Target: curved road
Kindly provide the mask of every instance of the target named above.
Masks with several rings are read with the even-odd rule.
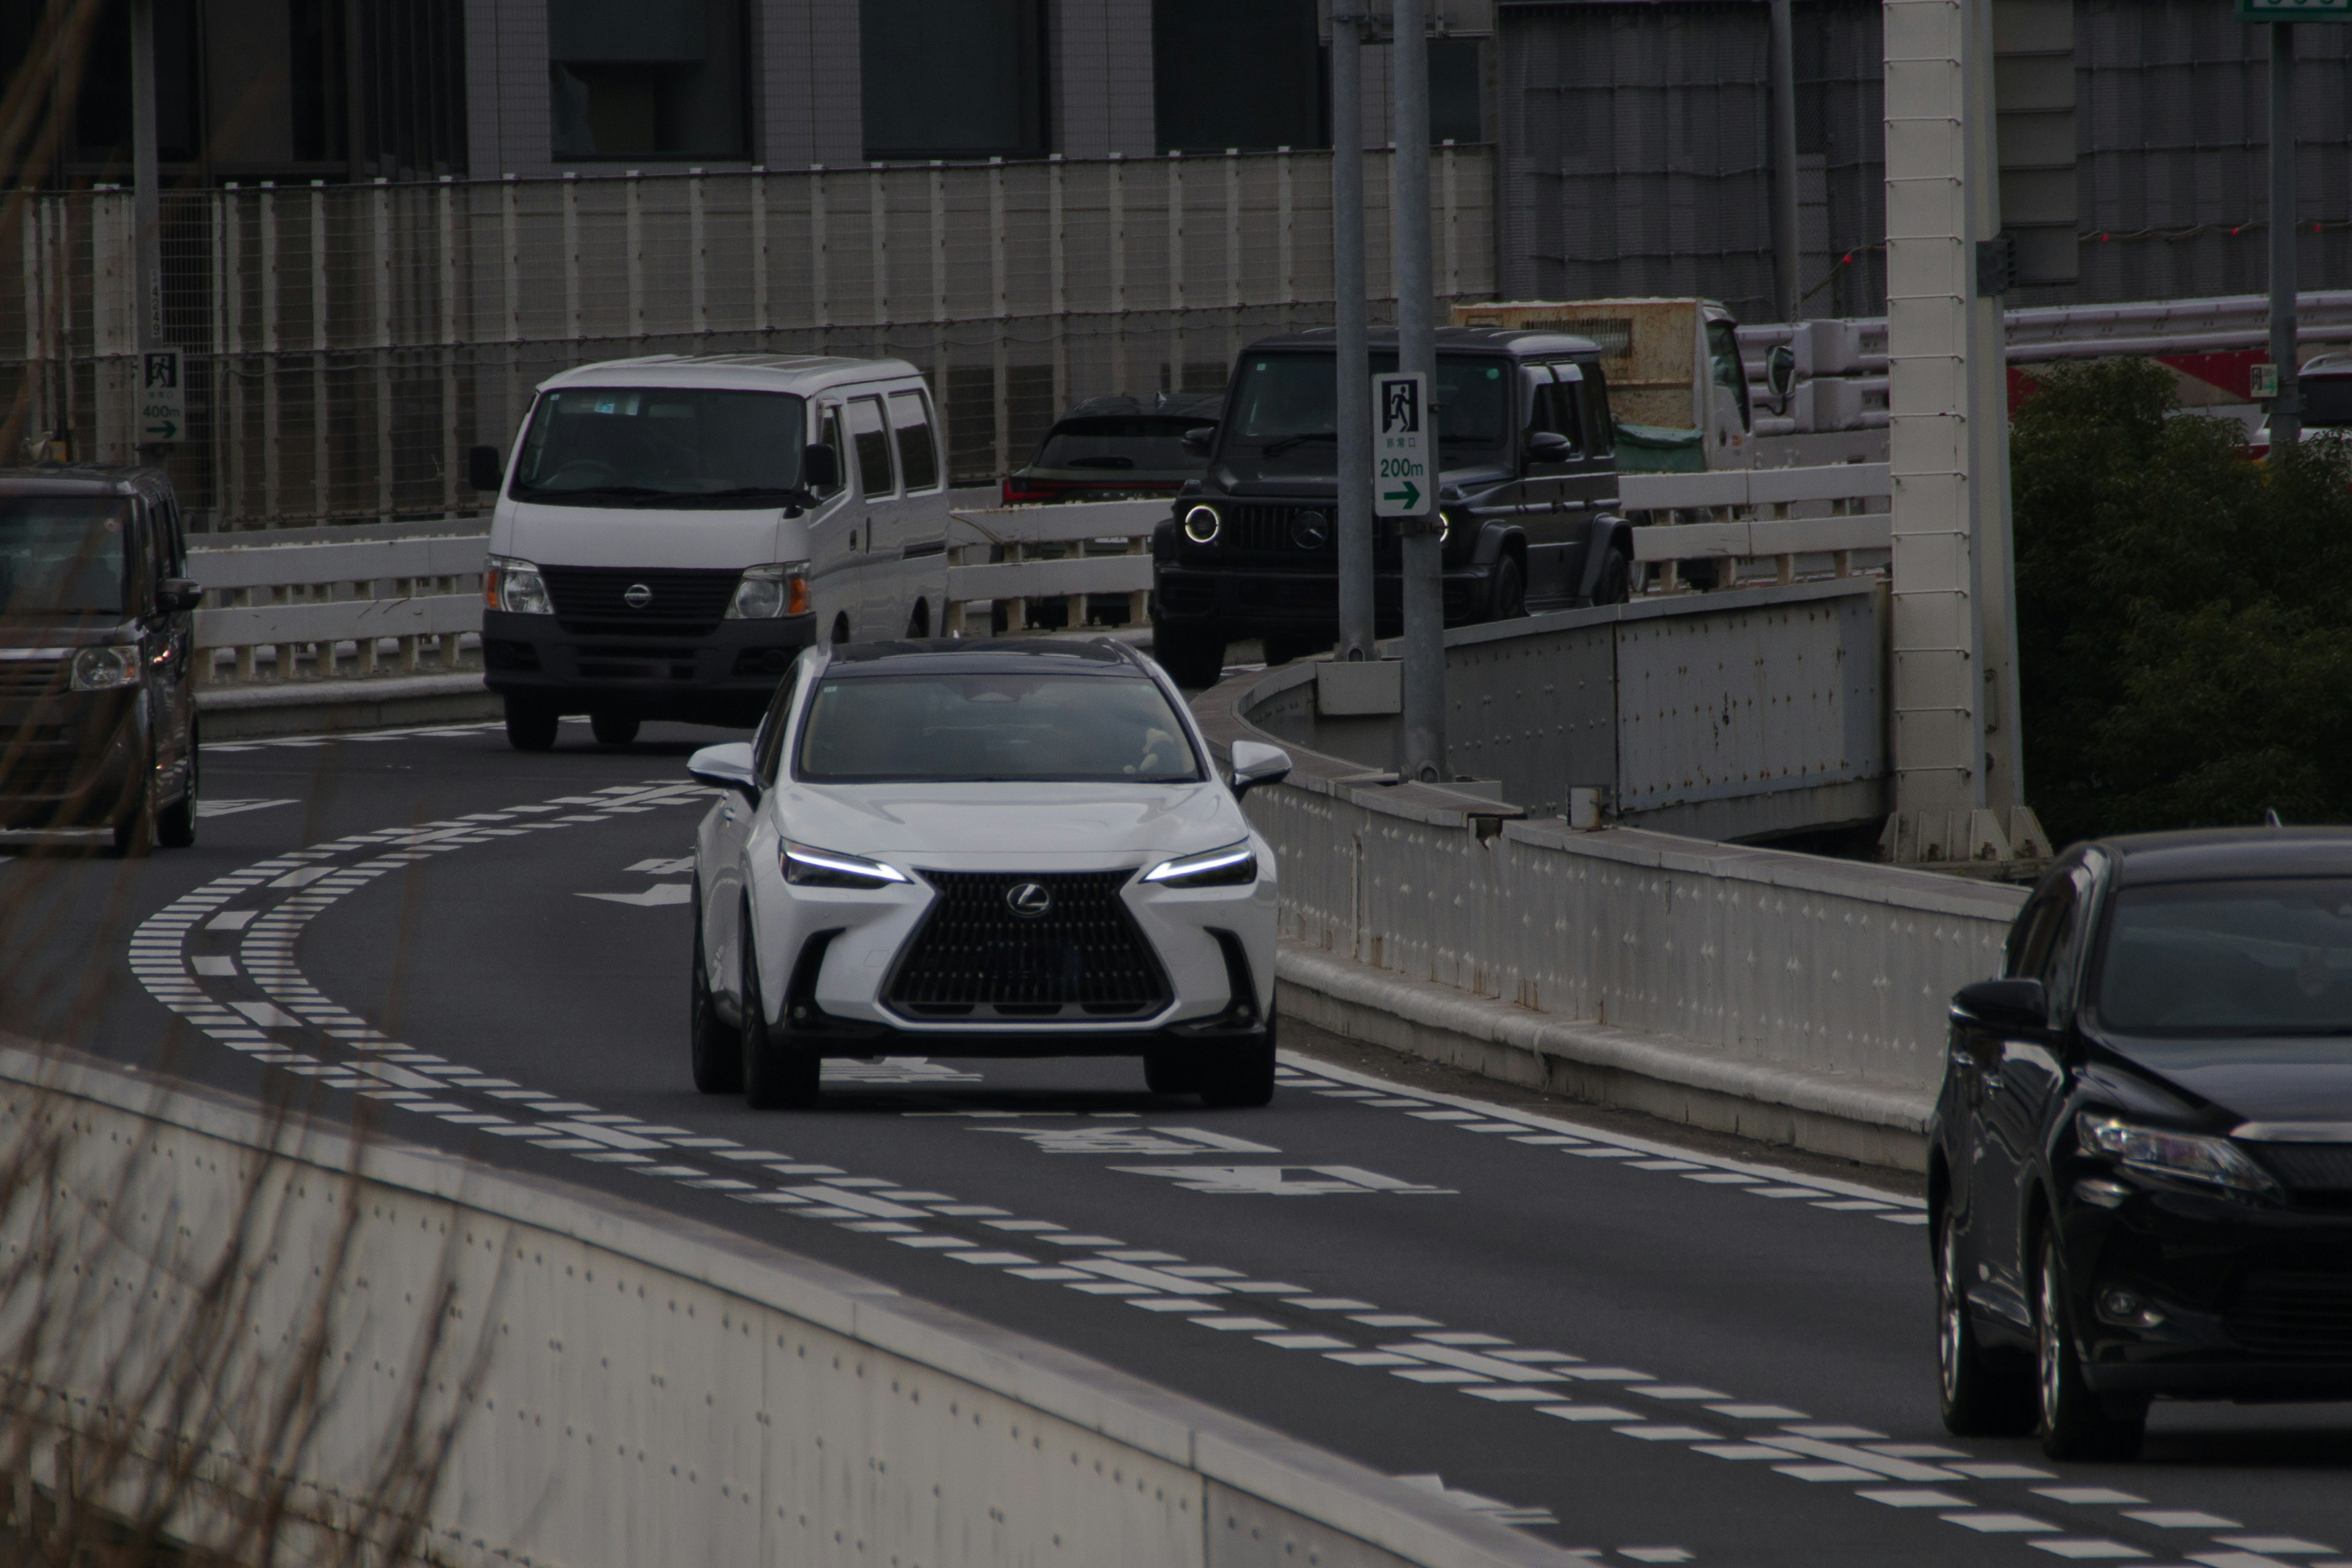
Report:
[[[1148,1093],[1134,1063],[899,1060],[830,1064],[819,1111],[763,1114],[692,1091],[684,1047],[689,830],[709,796],[684,778],[683,756],[710,732],[652,725],[638,746],[604,751],[572,722],[554,754],[515,754],[494,725],[209,747],[201,846],[134,865],[8,840],[0,865],[0,1026],[229,1088],[371,1119],[387,1133],[669,1207],[1070,1348],[1433,1488],[1597,1561],[1723,1565],[2122,1562],[2225,1568],[2352,1563],[2352,1408],[2159,1405],[2137,1466],[2053,1466],[2031,1442],[1951,1441],[1936,1422],[1923,1214],[1911,1184],[1459,1083],[1423,1069],[1376,1078],[1337,1041],[1297,1040],[1270,1110],[1223,1113]]]

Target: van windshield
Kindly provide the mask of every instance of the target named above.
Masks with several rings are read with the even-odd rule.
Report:
[[[130,500],[117,497],[0,496],[0,616],[121,615],[125,600],[126,541],[131,528]]]
[[[755,508],[787,504],[798,490],[804,437],[804,404],[798,395],[759,391],[572,386],[542,395],[535,406],[510,493],[515,500],[548,504],[592,506],[646,505],[673,509]]]
[[[1229,450],[1238,444],[1253,447],[1265,466],[1288,468],[1302,473],[1332,474],[1336,464],[1336,366],[1330,354],[1288,352],[1244,356],[1240,368],[1233,416],[1221,442]],[[1434,393],[1444,459],[1450,462],[1473,460],[1501,446],[1513,428],[1511,404],[1512,380],[1505,373],[1507,362],[1492,355],[1438,354]],[[1394,373],[1398,358],[1392,350],[1371,353],[1371,368],[1374,374]]]

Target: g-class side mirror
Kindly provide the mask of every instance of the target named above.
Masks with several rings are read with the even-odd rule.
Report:
[[[2028,1031],[2047,1028],[2049,1021],[2048,999],[2042,981],[2031,978],[2008,978],[1979,982],[1963,987],[1955,996],[1951,1007],[1956,1019],[1972,1022],[1995,1031]]]
[[[200,606],[203,591],[201,584],[190,578],[165,578],[159,583],[155,596],[156,607],[159,613],[173,614],[194,611]]]
[[[835,447],[828,444],[808,444],[803,452],[802,481],[803,488],[814,491],[830,490],[840,484],[840,468],[838,455]]]
[[[756,805],[762,792],[755,768],[752,749],[749,742],[728,742],[704,748],[691,754],[688,762],[688,773],[698,782],[718,788],[733,791]]]
[[[478,491],[496,491],[501,487],[504,472],[504,458],[498,447],[478,444],[469,448],[467,456],[467,476],[470,488]]]
[[[1217,426],[1210,425],[1186,429],[1180,437],[1181,446],[1190,455],[1205,458],[1209,455],[1217,431]]]
[[[1292,759],[1280,748],[1262,742],[1237,740],[1232,744],[1230,784],[1237,798],[1256,786],[1278,783],[1292,771]]]
[[[1530,434],[1528,443],[1528,457],[1531,461],[1551,463],[1573,461],[1577,455],[1574,443],[1565,435],[1552,431],[1540,431]]]

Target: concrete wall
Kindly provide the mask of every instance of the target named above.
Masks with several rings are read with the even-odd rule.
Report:
[[[205,1258],[222,1242],[257,1163],[274,1153],[268,1247],[283,1261],[255,1310],[257,1347],[299,1331],[310,1278],[349,1204],[361,1216],[334,1330],[342,1372],[299,1508],[333,1519],[419,1365],[417,1307],[446,1264],[454,1269],[453,1340],[460,1361],[479,1337],[493,1348],[429,1515],[433,1555],[450,1563],[628,1568],[652,1563],[982,1568],[985,1564],[1329,1565],[1567,1568],[1568,1555],[1335,1458],[1067,1353],[734,1235],[557,1184],[475,1169],[448,1154],[383,1143],[357,1148],[337,1129],[272,1126],[247,1104],[0,1042],[0,1140],[36,1119],[70,1126],[58,1190],[112,1280],[82,1304],[88,1347],[41,1369],[53,1390],[87,1408],[114,1335],[156,1320],[141,1260],[159,1247]],[[143,1153],[145,1176],[126,1187],[121,1174],[131,1150]],[[0,1303],[0,1331],[26,1308]]]

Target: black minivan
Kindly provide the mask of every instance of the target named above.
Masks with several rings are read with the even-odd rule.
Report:
[[[189,577],[183,520],[169,478],[155,468],[44,466],[0,472],[0,831],[110,828],[118,853],[139,856],[155,844],[184,848],[194,841],[199,773],[193,625],[201,590]]]

